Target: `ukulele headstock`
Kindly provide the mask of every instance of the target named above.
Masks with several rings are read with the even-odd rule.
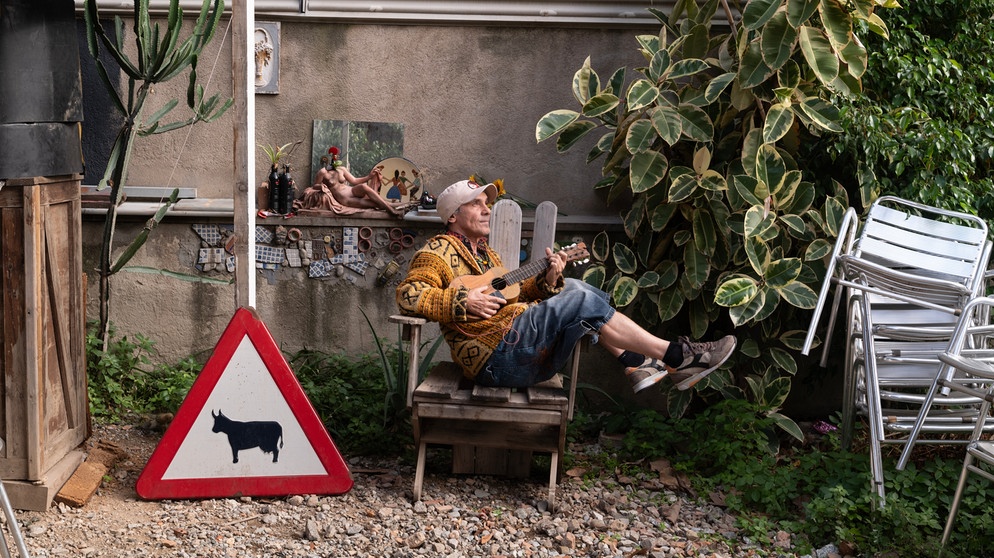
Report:
[[[568,263],[573,263],[577,265],[583,264],[589,262],[589,252],[587,251],[585,243],[579,242],[563,247],[562,250],[566,252]]]

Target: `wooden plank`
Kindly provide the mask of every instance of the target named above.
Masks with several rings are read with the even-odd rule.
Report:
[[[40,186],[32,185],[23,188],[24,212],[25,335],[25,345],[28,352],[26,359],[24,373],[26,377],[25,398],[26,407],[25,428],[27,436],[27,480],[38,480],[43,475],[41,421],[41,380],[44,369],[43,353],[40,349],[43,342],[44,325],[41,310],[44,303],[42,294],[43,276],[43,257],[42,232],[44,225],[44,216],[41,209],[39,192]]]
[[[536,208],[532,242],[532,247],[530,261],[536,261],[545,257],[545,247],[553,248],[555,241],[555,234],[557,223],[558,209],[555,203],[548,201],[543,201]]]
[[[557,404],[566,405],[568,401],[567,393],[561,388],[549,388],[537,386],[533,386],[525,391],[530,403],[539,404]]]
[[[3,208],[2,236],[3,240],[4,312],[3,318],[4,358],[3,381],[5,387],[4,400],[4,411],[5,461],[16,461],[17,468],[10,477],[25,478],[27,473],[26,447],[28,438],[25,426],[26,404],[26,383],[24,377],[26,367],[24,293],[25,288],[23,223],[24,219],[23,206]],[[2,191],[16,191],[22,198],[22,192],[8,185]]]
[[[474,385],[472,389],[472,399],[481,401],[498,402],[506,402],[511,400],[511,389],[504,387],[490,387],[478,385]]]
[[[497,202],[492,209],[490,220],[491,234],[489,238],[489,244],[499,255],[504,268],[510,271],[517,269],[520,264],[521,238],[521,218],[522,214],[520,206],[514,201],[505,199]]]
[[[558,425],[561,421],[562,407],[556,410],[542,410],[530,408],[512,408],[478,405],[472,405],[455,402],[447,402],[439,400],[438,402],[421,402],[417,403],[419,415],[422,419],[429,418],[444,418],[471,421],[484,421],[504,423],[538,424],[545,425]]]
[[[453,392],[457,391],[462,376],[456,367],[443,366],[439,365],[433,369],[419,386],[415,389],[414,398],[424,397],[442,399],[450,399]]]
[[[490,428],[487,424],[473,421],[457,420],[442,420],[426,419],[422,425],[422,442],[454,446],[459,445],[474,445],[480,447],[492,447],[516,450],[526,450],[550,453],[559,451],[559,426],[522,424],[511,423],[499,428]]]
[[[68,292],[71,287],[67,260],[69,233],[66,215],[67,204],[47,206],[43,243],[45,250],[44,267],[46,296],[44,313],[46,324],[46,361],[44,393],[47,439],[65,429],[75,428],[75,398],[72,392],[73,383],[71,379],[69,351],[70,335],[68,324],[70,313]]]

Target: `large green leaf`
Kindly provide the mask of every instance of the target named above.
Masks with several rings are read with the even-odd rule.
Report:
[[[573,94],[576,100],[582,105],[584,104],[600,90],[599,77],[591,67],[589,55],[585,60],[582,66],[574,75],[572,85]]]
[[[557,141],[556,146],[558,152],[563,152],[567,151],[590,132],[597,127],[595,123],[590,121],[577,121],[571,123],[562,129]]]
[[[670,204],[683,201],[689,198],[697,188],[698,182],[695,175],[692,170],[686,167],[674,167],[670,174],[671,183],[667,193]]]
[[[616,306],[620,307],[624,307],[628,305],[634,300],[638,293],[638,287],[636,282],[633,278],[626,276],[621,276],[615,284],[612,293],[613,300]]]
[[[694,75],[708,69],[709,65],[704,60],[696,59],[684,59],[673,64],[667,77],[670,80]]]
[[[705,90],[705,100],[710,103],[712,103],[719,98],[722,92],[727,89],[728,85],[734,81],[736,74],[731,72],[728,72],[715,77],[709,82]]]
[[[640,119],[632,124],[626,136],[625,141],[628,151],[634,154],[644,152],[650,149],[652,145],[658,136],[657,135],[650,120]]]
[[[809,117],[812,123],[825,130],[832,132],[841,133],[842,128],[839,122],[840,118],[839,111],[837,107],[821,99],[810,97],[805,99],[800,103],[800,107],[804,114]]]
[[[694,210],[692,226],[694,234],[694,243],[698,251],[709,256],[713,255],[717,244],[717,235],[714,222],[709,212],[701,209]]]
[[[784,300],[793,306],[804,309],[814,309],[817,303],[818,295],[809,287],[803,283],[795,281],[776,290]]]
[[[717,171],[709,169],[704,171],[698,181],[698,185],[704,189],[717,192],[727,190],[727,185],[724,176]]]
[[[759,182],[754,178],[747,175],[738,174],[733,176],[733,185],[736,192],[746,204],[754,206],[763,204],[763,199],[757,196],[756,191]],[[763,198],[767,197],[764,194]]]
[[[582,107],[582,111],[583,115],[592,118],[601,116],[614,110],[618,107],[620,101],[613,93],[605,92],[597,95],[588,100]]]
[[[706,143],[713,141],[714,137],[714,125],[707,113],[700,108],[692,105],[684,104],[677,108],[682,121],[682,131],[684,135],[694,140]]]
[[[784,65],[793,53],[798,34],[796,27],[788,23],[786,11],[778,11],[763,29],[761,39],[761,51],[764,63],[773,70],[778,70]]]
[[[690,306],[687,313],[690,325],[690,334],[692,338],[700,338],[705,335],[710,324],[708,313],[703,301],[700,297],[689,302]]]
[[[737,307],[747,304],[754,299],[758,290],[758,286],[753,278],[740,276],[724,281],[717,289],[715,295],[715,302],[721,306],[728,307]]]
[[[803,433],[798,425],[790,418],[779,413],[774,412],[769,414],[768,417],[774,420],[777,426],[782,430],[786,432],[800,442],[804,442],[805,438]]]
[[[742,24],[749,30],[755,30],[762,26],[773,17],[780,6],[782,0],[750,0],[742,13]]]
[[[819,10],[822,23],[828,34],[828,37],[831,43],[836,49],[840,49],[850,42],[852,35],[852,23],[848,13],[838,0],[821,0],[819,4]]]
[[[654,102],[659,95],[659,90],[648,80],[642,79],[633,83],[630,87],[626,97],[627,107],[629,111],[635,111],[650,105]]]
[[[802,26],[800,33],[800,47],[805,59],[823,85],[828,86],[835,80],[839,72],[839,61],[826,35],[819,29],[808,26]]]
[[[652,230],[657,231],[663,230],[676,212],[678,205],[674,203],[665,203],[657,206],[651,211],[650,218],[650,223]]]
[[[739,327],[756,318],[766,305],[766,296],[765,291],[757,289],[750,298],[741,304],[730,307],[728,313],[735,327]]]
[[[685,246],[684,251],[685,278],[692,287],[696,289],[700,289],[706,281],[710,273],[710,266],[705,255],[696,249],[692,243]]]
[[[819,0],[787,0],[787,8],[788,20],[791,25],[795,27],[799,27],[803,24],[814,14],[818,7]]]
[[[632,250],[626,245],[619,242],[614,244],[612,251],[615,264],[620,271],[627,274],[632,274],[636,272],[637,266],[636,256]]]
[[[758,39],[748,44],[746,49],[741,58],[738,71],[739,78],[738,85],[744,89],[749,89],[758,86],[767,80],[770,76],[774,74],[774,69],[770,68],[763,59],[762,47]]]
[[[670,66],[671,60],[669,52],[664,49],[659,50],[653,55],[648,68],[648,76],[653,80],[658,82],[662,76],[666,73]]]
[[[233,284],[234,279],[221,279],[199,275],[195,275],[168,270],[143,266],[128,266],[121,269],[121,271],[162,276],[187,282],[223,285]]]
[[[850,75],[856,78],[860,77],[866,72],[868,61],[868,54],[866,48],[862,45],[857,37],[853,36],[851,41],[840,51],[840,55],[846,64],[847,70]]]
[[[782,103],[778,103],[770,107],[767,114],[763,129],[763,142],[773,144],[782,138],[790,129],[794,121],[794,115],[790,107]],[[771,190],[775,190],[775,184],[770,184]]]
[[[771,192],[776,190],[780,185],[786,175],[786,166],[784,161],[780,154],[774,146],[769,144],[763,144],[758,150],[756,158],[756,177],[760,182],[765,183]]]
[[[646,196],[638,196],[634,199],[629,211],[624,216],[623,222],[626,235],[630,238],[637,238],[638,232],[641,227],[643,221],[646,214],[645,208],[646,204]],[[616,253],[618,249],[617,243],[614,248]]]
[[[606,268],[602,265],[590,265],[584,272],[582,276],[582,280],[590,285],[599,289],[603,289],[606,276]]]
[[[824,208],[825,214],[825,223],[827,228],[827,232],[833,237],[838,235],[846,209],[837,198],[831,197],[826,199]]]
[[[752,237],[747,237],[744,242],[744,248],[750,264],[752,268],[758,275],[763,276],[770,264],[771,258],[769,246],[761,237],[754,236]]]
[[[783,258],[778,260],[771,262],[764,275],[764,280],[769,287],[776,288],[782,287],[797,279],[802,269],[802,261],[798,258]]]
[[[673,288],[666,289],[661,292],[658,299],[659,315],[660,322],[666,322],[673,319],[679,313],[683,306],[684,298],[682,294],[678,288],[674,286]]]
[[[656,268],[658,275],[658,280],[656,285],[658,288],[665,289],[675,284],[679,277],[679,267],[675,261],[668,260],[659,264]]]
[[[804,257],[805,261],[815,261],[820,260],[830,254],[834,246],[827,239],[819,238],[811,242],[805,251]]]
[[[604,231],[600,231],[594,238],[591,244],[590,252],[596,262],[606,262],[610,254],[610,242],[608,234]]]
[[[567,126],[578,119],[580,115],[578,112],[564,109],[551,111],[541,117],[536,126],[536,138],[537,142],[543,141],[559,133]]]
[[[679,141],[683,128],[683,120],[675,108],[666,106],[658,106],[653,108],[649,115],[654,128],[659,135],[668,145],[673,146]]]
[[[655,151],[645,151],[640,153],[635,153],[632,157],[630,170],[632,191],[636,193],[645,192],[660,182],[666,172],[668,164],[667,160],[662,153]]]

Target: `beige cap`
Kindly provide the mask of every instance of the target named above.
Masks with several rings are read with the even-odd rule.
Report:
[[[481,185],[475,182],[467,180],[463,180],[446,187],[436,198],[436,209],[443,223],[447,223],[449,219],[461,205],[473,201],[481,192],[481,187],[487,195],[488,203],[493,203],[497,195],[497,186],[492,183]]]

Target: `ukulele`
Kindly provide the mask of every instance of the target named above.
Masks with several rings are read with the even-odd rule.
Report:
[[[471,290],[489,284],[489,289],[483,290],[484,294],[502,297],[512,303],[519,296],[520,290],[519,283],[549,268],[549,261],[546,257],[531,262],[513,271],[508,271],[502,267],[495,267],[480,275],[465,275],[455,278],[448,287],[458,287],[463,286]],[[589,256],[584,243],[579,243],[563,248],[567,256],[567,262],[585,259]]]

